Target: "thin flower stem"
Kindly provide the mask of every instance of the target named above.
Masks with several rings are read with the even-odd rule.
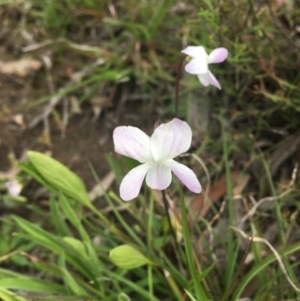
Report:
[[[203,288],[202,287],[201,283],[198,281],[197,277],[197,273],[195,267],[191,242],[189,230],[188,225],[187,216],[184,197],[182,187],[180,184],[180,200],[181,216],[183,231],[183,233],[185,248],[187,258],[190,272],[192,277],[193,282],[197,298],[198,301],[206,301],[207,299],[206,295]]]
[[[227,134],[225,128],[224,119],[222,114],[221,125],[222,129],[223,151],[223,160],[225,168],[226,179],[227,193],[228,207],[228,211],[229,227],[234,226],[233,194],[232,189],[233,191],[232,184],[231,173],[229,163],[229,152],[227,142]],[[234,235],[233,231],[230,227],[228,230],[227,258],[226,279],[226,288],[228,289],[231,285],[234,273],[237,253],[235,252],[234,241]]]
[[[177,244],[177,241],[176,234],[172,225],[171,219],[169,211],[169,207],[168,202],[166,196],[166,191],[164,190],[162,190],[162,197],[167,218],[168,222],[172,237],[173,237],[175,245]]]
[[[151,250],[152,238],[152,230],[154,207],[154,200],[153,193],[151,193],[149,211],[148,223],[147,232],[147,241],[148,249]],[[148,266],[148,283],[149,297],[150,301],[153,301],[154,297],[153,292],[153,277],[152,266],[150,263]]]
[[[179,84],[180,78],[183,62],[184,62],[187,55],[183,55],[178,64],[177,75],[176,75],[175,92],[175,118],[179,117],[178,116],[179,97]]]
[[[105,194],[104,195],[108,203],[112,209],[116,217],[127,232],[141,247],[144,247],[145,245],[143,242],[136,233],[132,229],[124,219],[123,217],[118,211],[115,206],[110,197],[111,197],[114,199],[118,198],[117,197],[113,192],[110,192],[109,195]]]

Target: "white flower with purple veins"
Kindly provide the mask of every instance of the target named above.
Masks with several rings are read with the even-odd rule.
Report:
[[[192,139],[192,133],[191,129],[187,123],[176,118],[171,121],[171,122],[158,126],[150,137],[138,128],[129,126],[120,126],[115,129],[113,135],[114,144],[116,152],[139,161],[142,164],[132,169],[124,178],[120,187],[120,196],[124,201],[128,201],[138,196],[145,176],[147,185],[152,189],[163,190],[167,188],[171,183],[173,172],[187,188],[196,193],[200,193],[202,189],[200,184],[194,172],[184,165],[172,159],[187,151],[190,147]]]
[[[213,85],[220,89],[222,89],[218,81],[215,77],[210,71],[208,67],[209,64],[220,63],[224,61],[228,57],[228,52],[226,48],[215,48],[208,56],[203,46],[189,46],[180,52],[183,53],[191,57],[191,60],[185,67],[186,72],[197,75],[201,83],[205,86]]]

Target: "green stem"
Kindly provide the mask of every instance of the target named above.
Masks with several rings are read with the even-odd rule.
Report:
[[[234,226],[234,208],[232,190],[231,172],[230,170],[229,161],[228,148],[226,139],[226,135],[223,117],[221,120],[222,129],[223,147],[223,161],[225,166],[226,180],[227,188],[228,210],[229,223],[228,228],[228,236],[227,253],[228,259],[227,257],[226,280],[226,288],[230,287],[234,272],[235,266],[234,261],[235,263],[234,242],[234,234],[231,226]]]
[[[153,291],[153,284],[152,269],[152,265],[150,264],[148,264],[148,281],[149,297],[150,301],[153,301],[154,300],[153,296],[154,298]]]
[[[286,246],[284,234],[283,218],[281,212],[281,206],[280,206],[278,198],[274,201],[275,206],[275,210],[277,219],[277,222],[279,230],[279,235],[280,241],[282,246]],[[270,174],[270,169],[266,161],[263,156],[262,152],[260,150],[259,153],[264,166],[269,184],[271,189],[272,195],[273,197],[277,197],[278,195],[275,188],[271,173]]]
[[[122,216],[116,208],[114,204],[110,198],[111,196],[113,199],[117,197],[116,196],[113,192],[110,192],[109,195],[104,195],[108,203],[112,209],[116,217],[123,227],[127,232],[142,248],[145,246],[141,239],[139,237],[129,225],[123,218]]]
[[[166,196],[166,190],[162,190],[162,198],[164,206],[167,219],[171,234],[173,238],[175,246],[176,244],[177,246],[177,239],[175,231],[172,225],[172,223],[169,211],[169,207],[168,202]]]
[[[154,200],[153,193],[151,193],[149,211],[148,223],[147,232],[147,241],[148,249],[151,250],[152,236],[152,230],[153,218],[154,204]],[[152,301],[154,300],[153,289],[153,279],[152,266],[150,263],[148,266],[148,279],[149,297],[150,301]]]
[[[180,78],[182,67],[183,64],[187,55],[184,54],[181,58],[178,64],[177,75],[176,75],[175,92],[175,118],[179,117],[178,116],[179,97],[179,84]]]
[[[191,242],[190,236],[187,219],[187,215],[186,210],[184,197],[183,193],[182,186],[180,186],[180,201],[181,215],[183,231],[184,242],[185,246],[185,250],[188,262],[189,268],[192,278],[198,301],[206,301],[207,299],[206,295],[200,283],[197,278],[197,273],[195,267]]]

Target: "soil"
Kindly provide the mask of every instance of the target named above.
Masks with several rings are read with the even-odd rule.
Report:
[[[114,98],[110,107],[103,107],[100,116],[96,118],[93,110],[92,103],[87,101],[81,109],[81,113],[70,115],[64,135],[62,135],[61,123],[55,119],[55,114],[49,114],[49,136],[44,135],[45,127],[43,122],[32,128],[27,127],[34,118],[43,113],[48,102],[34,107],[29,106],[31,102],[43,96],[49,95],[49,88],[47,84],[45,68],[43,65],[38,71],[34,71],[24,77],[13,74],[0,74],[0,172],[6,172],[12,167],[8,156],[12,153],[17,160],[26,160],[26,150],[35,150],[49,153],[56,159],[63,163],[80,176],[85,183],[88,191],[97,183],[87,162],[91,163],[100,179],[110,171],[105,154],[113,151],[112,131],[119,124],[126,125],[153,128],[154,120],[152,112],[147,109],[145,113],[145,107],[140,101],[127,102],[126,99],[119,100],[125,90],[124,86],[117,87],[119,92]],[[27,55],[19,52],[11,52],[8,41],[3,41],[0,45],[0,57],[2,62],[18,61]],[[65,75],[65,81],[63,75],[73,66],[66,65],[55,65],[51,71],[53,78],[58,79],[62,87],[69,81]],[[61,102],[55,107],[56,113],[61,114],[63,107]],[[34,194],[29,190],[25,188],[24,193],[29,200]],[[69,95],[64,99],[69,99],[73,94]],[[101,97],[101,92],[96,96]],[[81,91],[76,91],[77,95]]]

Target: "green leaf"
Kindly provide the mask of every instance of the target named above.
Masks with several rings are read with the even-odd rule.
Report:
[[[131,301],[130,297],[126,294],[124,293],[120,293],[118,296],[118,301]]]
[[[80,233],[83,240],[89,242],[90,242],[90,239],[84,228],[81,223],[79,218],[76,214],[72,207],[68,201],[62,193],[60,193],[59,198],[61,208],[66,216],[72,224],[79,232]]]
[[[5,289],[1,288],[0,289],[0,300],[7,301],[25,301],[27,300],[21,297],[16,296],[15,294]]]
[[[18,164],[21,169],[26,173],[32,177],[43,186],[49,190],[54,192],[52,189],[52,187],[48,185],[47,181],[46,183],[45,181],[35,168],[33,165],[34,164],[29,163],[27,164],[23,162],[19,162]]]
[[[61,192],[70,197],[78,201],[84,205],[90,207],[90,201],[85,187],[82,181],[76,174],[71,171],[65,166],[56,160],[48,156],[38,152],[32,151],[28,151],[28,157],[30,162],[33,166],[27,165],[24,169],[24,165],[20,165],[20,167],[34,177],[40,183],[54,192],[57,193]]]
[[[50,198],[50,206],[52,221],[57,231],[60,236],[70,236],[71,234],[71,233],[66,223],[63,218],[58,205],[55,199],[54,198]]]
[[[267,267],[276,260],[276,258],[274,254],[272,254],[257,264],[243,276],[243,277],[236,288],[233,294],[232,300],[237,300],[242,297],[241,296],[243,292],[252,279],[256,276]],[[290,246],[280,251],[279,254],[282,257],[289,255],[300,250],[300,243],[296,243],[296,244]]]
[[[120,268],[125,269],[127,270],[132,269],[148,264],[153,264],[150,260],[137,250],[131,246],[129,245],[121,245],[111,250],[109,255],[110,259],[114,264]]]
[[[59,257],[59,264],[63,277],[65,285],[69,287],[72,292],[77,296],[87,297],[88,295],[86,291],[80,286],[69,271],[67,270],[65,262],[65,256],[63,252],[62,252]]]
[[[47,232],[42,229],[37,225],[31,223],[17,216],[12,216],[12,218],[23,230],[27,232],[32,240],[57,253],[63,248],[63,246],[56,237]]]
[[[21,290],[38,292],[62,294],[66,292],[65,288],[61,285],[29,277],[25,278],[4,278],[0,279],[0,288],[10,289]]]
[[[199,275],[198,274],[197,279],[200,283],[205,277],[206,279],[206,277],[211,271],[215,266],[215,263],[214,263],[210,266],[204,271]]]
[[[82,257],[72,248],[65,242],[60,238],[42,229],[37,225],[31,223],[21,218],[16,216],[12,216],[12,219],[24,230],[29,234],[27,235],[23,233],[16,233],[14,234],[35,242],[39,244],[57,254],[59,254],[63,251],[65,252],[67,261],[79,270],[83,275],[90,276],[89,270],[85,266],[82,261]]]
[[[207,268],[207,269],[197,276],[197,281],[200,283],[211,271],[215,266],[215,263],[212,264],[212,265]],[[193,283],[192,283],[188,286],[188,290],[192,289],[193,285]]]
[[[185,289],[186,294],[187,294],[192,301],[199,301],[195,299],[189,291]]]
[[[85,242],[84,241],[85,250],[86,250],[89,261],[89,263],[90,269],[89,267],[90,273],[94,275],[94,277],[101,277],[102,271],[102,270],[106,268],[103,263],[101,259],[97,253],[96,253],[94,248],[91,243]]]
[[[81,241],[76,239],[72,237],[64,237],[63,240],[75,250],[83,257],[86,259],[88,258],[86,250],[84,245]]]

